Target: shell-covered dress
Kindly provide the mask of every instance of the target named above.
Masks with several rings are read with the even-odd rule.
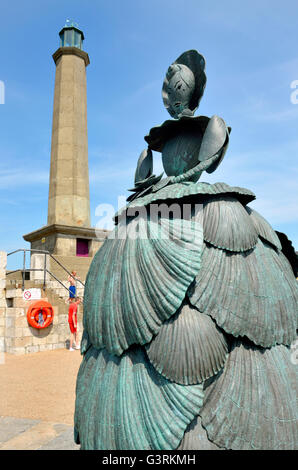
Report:
[[[75,420],[75,439],[82,449],[116,450],[273,449],[293,449],[298,447],[297,404],[297,365],[290,348],[296,337],[298,302],[298,287],[291,265],[283,253],[279,238],[267,221],[247,204],[256,198],[251,191],[222,183],[210,184],[177,177],[163,183],[164,179],[139,194],[117,215],[116,225],[93,259],[86,281],[84,300],[84,330],[81,348],[83,359],[77,378]],[[175,205],[175,216],[167,216],[164,210],[154,214],[150,208]]]

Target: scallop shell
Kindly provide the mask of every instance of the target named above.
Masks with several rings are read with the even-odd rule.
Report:
[[[255,210],[249,207],[245,207],[246,210],[250,216],[253,223],[257,231],[259,236],[264,240],[272,245],[277,249],[280,250],[282,249],[280,241],[277,235],[273,229],[267,221]]]
[[[187,387],[170,382],[159,374],[149,362],[142,347],[136,346],[131,348],[120,357],[110,355],[106,350],[98,350],[92,347],[87,352],[81,365],[78,375],[76,391],[75,428],[76,442],[81,444],[82,450],[144,450],[152,449],[161,450],[176,449],[181,441],[188,425],[198,414],[203,402],[203,385],[196,385]]]
[[[110,352],[119,355],[132,344],[144,344],[150,342],[164,321],[171,317],[181,305],[189,286],[193,281],[200,268],[201,251],[203,244],[202,227],[192,221],[176,219],[172,220],[161,218],[155,220],[140,216],[120,223],[101,247],[92,261],[86,280],[84,300],[84,327],[88,333],[91,343],[98,348],[106,347]]]
[[[211,316],[222,329],[235,336],[246,336],[260,346],[268,347],[281,343],[289,345],[294,340],[297,323],[298,301],[298,285],[287,260],[281,252],[277,253],[272,247],[259,239],[255,249],[244,253],[233,253],[206,245],[203,251],[201,268],[196,278],[194,286],[189,293],[191,303],[199,310]]]
[[[203,161],[208,159],[219,152],[222,147],[223,147],[227,137],[227,128],[224,120],[215,114],[210,120],[204,134],[199,154],[199,161]]]
[[[208,316],[199,312],[198,310],[190,306],[184,302],[182,308],[172,317],[162,325],[157,335],[146,348],[146,351],[150,361],[158,371],[167,378],[177,383],[188,385],[199,383],[212,376],[218,372],[223,366],[227,357],[228,347],[228,343],[226,337],[217,327],[214,321]]]
[[[130,204],[122,209],[115,215],[115,219],[118,219],[125,214],[128,208],[135,208],[149,205],[154,202],[165,201],[171,204],[173,200],[179,204],[179,199],[191,197],[193,201],[196,195],[196,202],[201,203],[205,200],[207,195],[225,195],[233,197],[243,204],[246,204],[255,199],[254,193],[247,189],[238,187],[232,187],[224,183],[218,183],[212,184],[200,182],[197,183],[189,182],[162,185],[166,178],[160,181],[157,186],[155,191],[154,187],[152,193],[136,199]]]
[[[139,157],[135,174],[135,184],[144,180],[148,178],[152,175],[153,169],[153,159],[152,152],[150,149],[147,149],[143,150]]]
[[[253,223],[242,204],[236,198],[224,195],[220,195],[204,200],[203,211],[200,210],[192,217],[203,225],[204,240],[215,246],[215,247],[235,252],[240,252],[249,250],[255,246],[258,240],[258,234]]]
[[[200,412],[202,423],[208,434],[208,438],[218,446],[235,450],[274,450],[297,449],[298,441],[298,413],[296,400],[297,394],[297,366],[291,363],[289,349],[281,344],[270,349],[263,349],[240,341],[236,341],[223,370],[217,377],[205,390],[204,405]]]
[[[222,450],[208,439],[206,431],[202,426],[201,421],[201,417],[197,416],[189,425],[186,430],[183,438],[177,450]]]

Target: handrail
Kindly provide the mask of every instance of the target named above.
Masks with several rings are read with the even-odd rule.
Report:
[[[48,255],[65,271],[77,281],[81,283],[84,287],[84,283],[79,279],[74,277],[71,272],[67,270],[68,269],[59,262],[50,252],[46,250],[28,249],[18,249],[11,252],[6,255],[9,256],[15,253],[20,252],[28,252],[26,251],[32,252],[44,254]],[[26,270],[32,270],[30,269],[32,268],[28,269]]]
[[[50,271],[46,269],[47,273],[51,275],[53,278],[54,276],[54,279],[58,282],[69,292],[69,288],[65,286],[62,282],[63,281],[61,281],[52,273]]]
[[[69,288],[64,285],[55,275],[46,268],[47,255],[51,257],[66,273],[74,279],[76,284],[80,282],[84,288],[85,287],[84,283],[79,279],[74,276],[71,272],[66,269],[64,265],[54,257],[50,252],[46,250],[28,249],[17,249],[7,254],[7,256],[20,252],[24,252],[23,265],[23,269],[19,269],[7,272],[7,275],[17,272],[22,272],[22,290],[24,290],[25,278],[25,271],[40,271],[44,272],[44,278],[43,289],[45,289],[46,281],[46,272],[51,276],[57,280],[68,292]],[[44,268],[28,268],[27,270],[25,266],[26,262],[26,252],[45,254]]]
[[[63,284],[63,282],[58,279],[52,272],[47,269],[45,271],[51,276],[59,283],[69,292],[69,288]],[[40,268],[29,268],[24,271],[44,271],[44,269]],[[24,273],[22,269],[18,269],[16,270],[7,272],[7,275],[18,272]]]
[[[21,268],[14,270],[7,270],[6,273],[8,275],[18,272],[23,272],[23,269],[19,269]],[[26,267],[25,272],[28,271],[45,271],[41,268],[29,268],[27,269]]]
[[[85,285],[80,279],[73,276],[72,273],[67,270],[53,255],[49,253],[49,254],[54,261],[59,265],[72,277],[77,281],[80,282],[85,288]]]

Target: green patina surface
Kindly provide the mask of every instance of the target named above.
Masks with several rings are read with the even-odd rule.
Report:
[[[212,173],[222,161],[228,146],[230,130],[220,117],[192,116],[205,89],[205,58],[195,51],[186,51],[169,67],[163,87],[163,97],[166,108],[178,120],[169,120],[151,130],[145,138],[150,147],[139,156],[130,203],[115,216],[117,226],[94,257],[86,281],[84,304],[84,329],[81,351],[84,356],[78,376],[76,393],[75,434],[83,449],[122,450],[145,449],[159,450],[180,449],[298,449],[297,392],[297,370],[289,346],[296,337],[298,309],[298,285],[293,272],[294,268],[277,234],[262,216],[246,205],[256,198],[251,191],[221,183],[195,183],[203,171]],[[173,204],[180,209],[187,203],[191,208],[188,218],[183,213],[151,215],[150,207],[163,204],[168,210]],[[153,175],[153,150],[161,152],[167,178]]]
[[[87,277],[84,300],[84,327],[88,332],[91,343],[98,348],[106,347],[110,352],[119,355],[133,343],[143,344],[148,343],[157,332],[164,321],[171,317],[181,305],[189,286],[193,281],[200,267],[201,253],[203,245],[203,233],[201,225],[185,220],[181,226],[181,220],[165,220],[161,218],[156,221],[136,218],[124,224],[119,224],[111,235],[105,242],[94,258]]]
[[[76,404],[75,425],[83,450],[97,449],[102,450],[107,449],[111,450],[148,449],[168,450],[177,448],[183,436],[185,429],[198,413],[203,402],[203,386],[200,384],[186,387],[169,381],[157,372],[150,363],[143,348],[135,346],[131,348],[120,357],[111,355],[104,349],[100,351],[92,347],[87,351],[78,374]]]

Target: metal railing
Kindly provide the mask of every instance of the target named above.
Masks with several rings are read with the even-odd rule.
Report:
[[[77,285],[78,281],[83,287],[85,287],[84,283],[78,278],[74,277],[72,273],[55,258],[50,252],[45,250],[27,249],[18,249],[14,251],[7,254],[7,257],[16,253],[23,252],[23,269],[18,269],[7,272],[7,276],[17,272],[22,272],[22,290],[26,289],[25,288],[25,273],[29,271],[36,272],[36,271],[43,272],[43,291],[46,287],[46,278],[47,272],[51,276],[61,285],[69,292],[69,287],[65,286],[62,281],[57,278],[52,272],[47,269],[47,256],[51,257],[68,275],[72,277],[75,281],[76,293],[77,291]],[[44,254],[44,264],[43,268],[26,268],[26,252],[34,253],[39,254]]]

